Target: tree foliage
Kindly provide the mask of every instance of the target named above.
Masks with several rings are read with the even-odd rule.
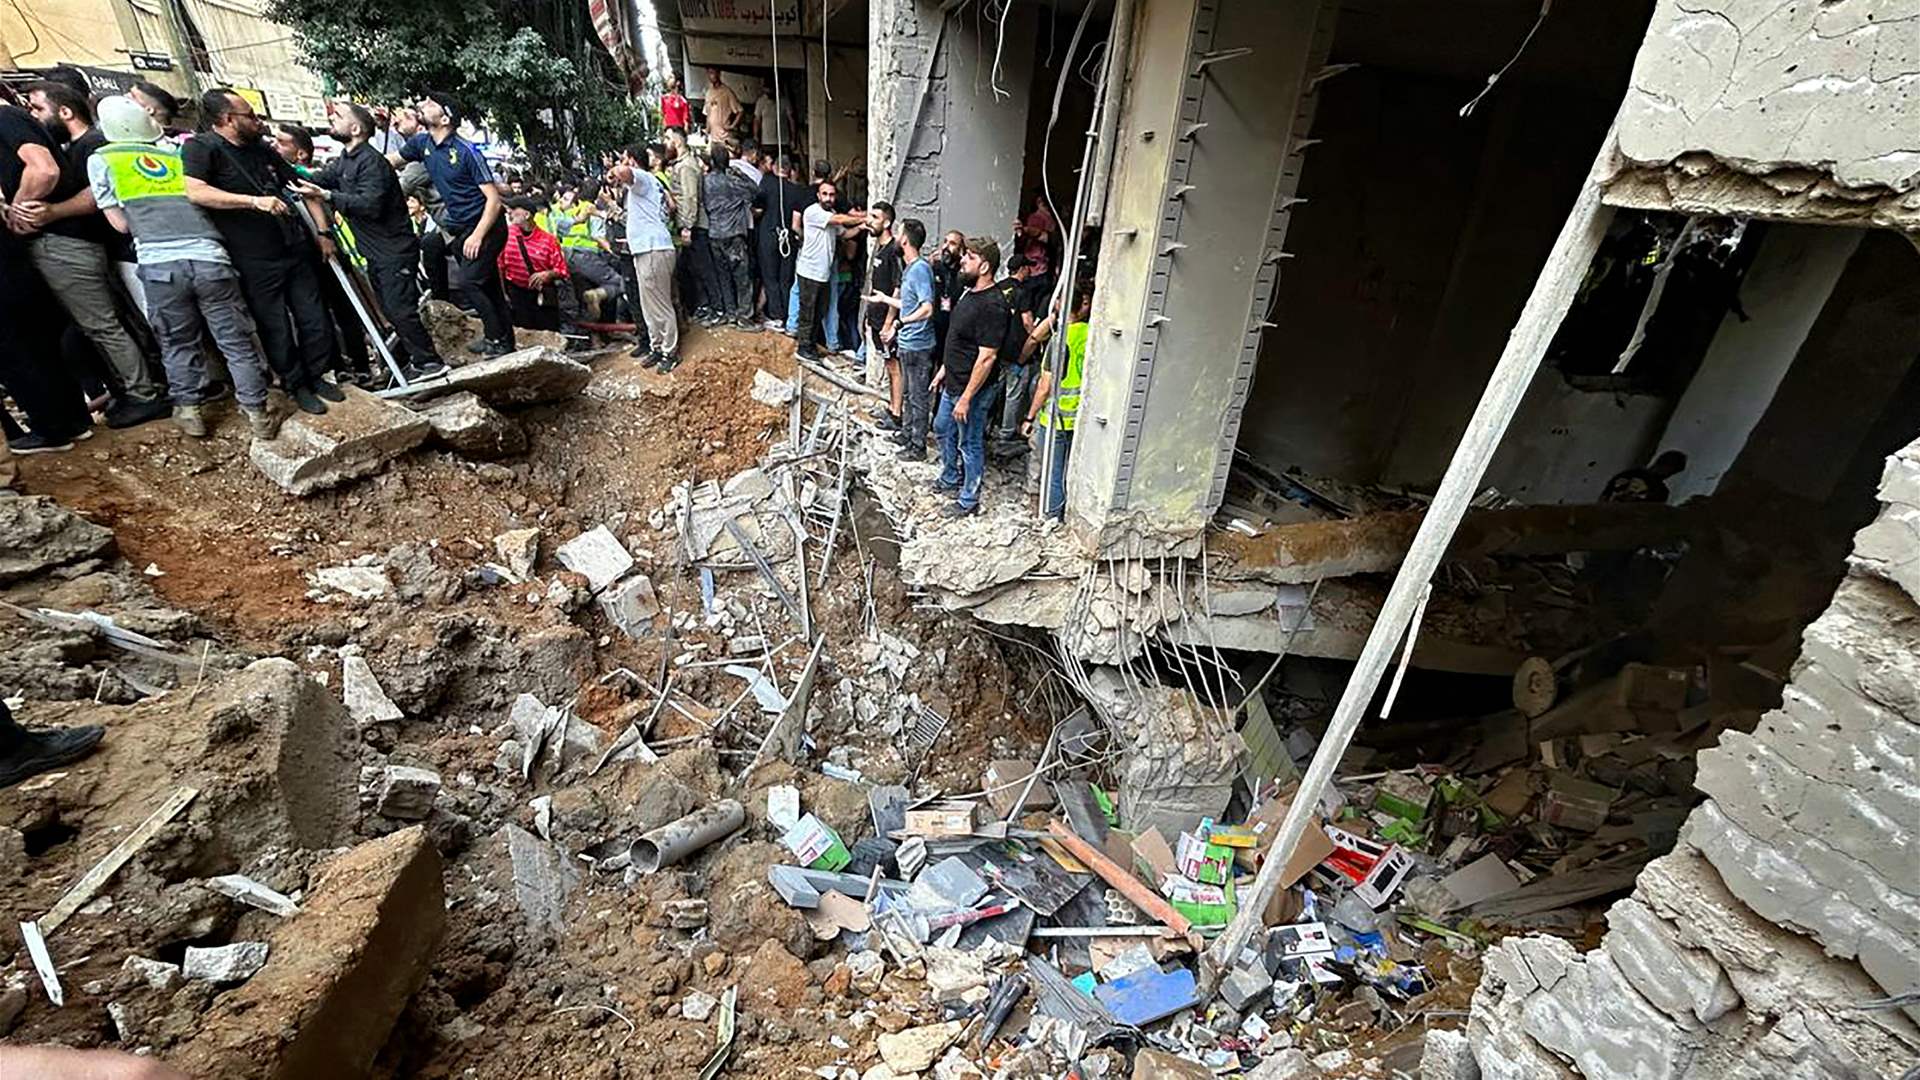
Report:
[[[572,163],[576,146],[589,154],[637,135],[642,116],[590,30],[582,0],[497,0],[496,5],[460,0],[269,0],[269,16],[290,28],[305,52],[305,64],[355,98],[378,102],[408,102],[427,89],[446,91],[461,99],[477,121],[483,116],[496,135],[519,136],[539,169]]]

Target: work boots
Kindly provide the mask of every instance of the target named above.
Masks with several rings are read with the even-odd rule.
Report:
[[[176,426],[186,435],[193,438],[205,438],[210,433],[205,421],[202,405],[178,405],[172,408],[172,419]]]
[[[252,438],[264,441],[270,441],[276,438],[281,426],[281,416],[266,408],[252,408],[242,407],[241,411],[246,418]]]

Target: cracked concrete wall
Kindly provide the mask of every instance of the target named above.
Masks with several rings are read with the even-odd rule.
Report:
[[[1764,217],[1920,226],[1920,128],[1910,121],[1920,108],[1920,0],[1661,0],[1640,53],[1619,122],[1619,146],[1630,166],[1610,190],[1610,202],[1696,211],[1715,205]]]
[[[1027,116],[1034,80],[1033,63],[1037,17],[1031,6],[1012,8],[1002,43],[997,24],[976,20],[967,8],[943,17],[939,0],[872,0],[869,13],[874,42],[868,53],[868,159],[872,198],[892,198],[899,218],[919,217],[934,238],[949,229],[1004,238],[1016,213],[1024,167]],[[1000,53],[998,80],[993,73],[996,49]]]
[[[1920,1010],[1861,1007],[1920,987],[1920,614],[1920,441],[1890,457],[1880,489],[1883,513],[1858,535],[1848,573],[1828,610],[1809,627],[1782,707],[1768,714],[1752,735],[1732,731],[1699,758],[1698,786],[1709,797],[1689,818],[1675,852],[1647,866],[1630,897],[1613,906],[1605,939],[1585,956],[1557,937],[1510,938],[1489,952],[1466,1032],[1477,1075],[1493,1080],[1580,1076],[1590,1080],[1735,1080],[1898,1077],[1920,1057]],[[1459,1080],[1460,1072],[1429,1072],[1425,1080]]]

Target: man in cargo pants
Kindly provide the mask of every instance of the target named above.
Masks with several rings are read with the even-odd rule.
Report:
[[[139,104],[121,95],[100,102],[100,123],[109,141],[88,160],[89,179],[97,202],[115,228],[132,235],[151,322],[162,353],[176,425],[189,436],[205,437],[208,431],[202,407],[208,393],[208,376],[199,345],[203,325],[224,355],[240,406],[254,438],[273,439],[281,421],[268,407],[269,370],[253,339],[253,324],[242,295],[239,280],[212,221],[188,199],[180,152],[157,143],[163,133]],[[272,195],[260,195],[255,209],[262,213],[285,213],[285,204]]]

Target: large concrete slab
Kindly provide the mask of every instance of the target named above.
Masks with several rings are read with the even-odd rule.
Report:
[[[317,416],[300,413],[285,421],[276,440],[253,440],[249,453],[254,466],[288,493],[305,496],[381,470],[390,460],[420,445],[433,430],[430,421],[408,409],[351,386],[343,387],[348,399],[330,405],[326,414]]]
[[[56,567],[106,553],[114,544],[112,531],[74,515],[47,496],[0,497],[0,584],[30,577]]]
[[[536,346],[481,360],[452,369],[445,380],[422,384],[416,397],[433,397],[463,391],[471,392],[490,405],[497,407],[525,406],[563,399],[579,394],[591,379],[591,369],[551,348]]]

